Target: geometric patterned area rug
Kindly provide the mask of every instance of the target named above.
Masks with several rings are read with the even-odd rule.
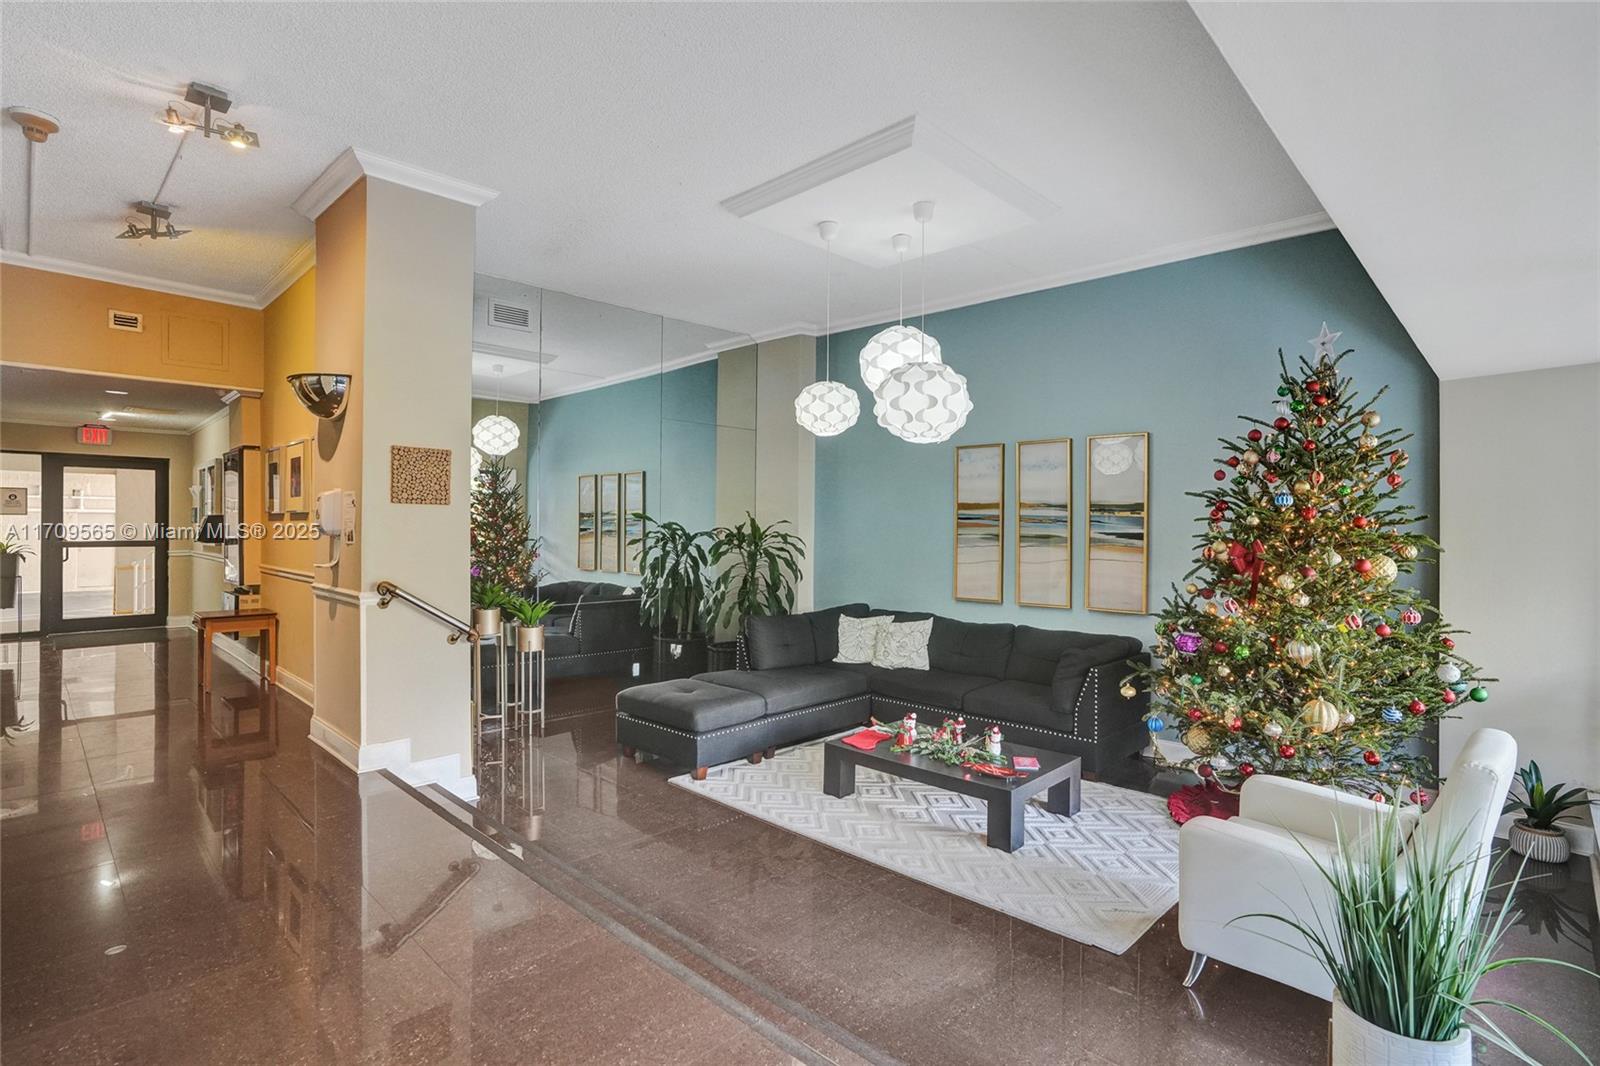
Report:
[[[1073,817],[1051,814],[1036,802],[1026,813],[1024,847],[1011,854],[986,846],[986,806],[976,799],[858,767],[854,795],[835,799],[822,792],[823,745],[820,741],[785,750],[755,766],[742,761],[710,769],[707,779],[698,783],[687,774],[672,778],[671,783],[846,853],[1072,939],[1121,955],[1177,902],[1178,832],[1161,797],[1086,780],[1082,784],[1080,813]]]

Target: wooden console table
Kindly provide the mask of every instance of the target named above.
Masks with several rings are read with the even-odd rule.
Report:
[[[222,611],[196,611],[192,620],[199,633],[199,687],[202,692],[210,691],[212,671],[212,638],[219,634],[253,633],[261,637],[262,643],[259,656],[261,680],[267,684],[275,684],[277,660],[278,620],[276,613],[267,609],[240,612]]]

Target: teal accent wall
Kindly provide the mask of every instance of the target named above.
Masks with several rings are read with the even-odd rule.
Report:
[[[964,618],[1151,637],[1152,618],[1084,609],[1087,436],[1141,430],[1151,434],[1149,607],[1153,613],[1193,565],[1202,508],[1184,493],[1211,488],[1219,438],[1243,432],[1237,414],[1272,415],[1280,346],[1292,367],[1324,320],[1343,333],[1338,347],[1357,349],[1342,365],[1364,395],[1391,386],[1378,408],[1386,426],[1413,431],[1404,498],[1434,516],[1438,500],[1439,382],[1343,238],[1332,230],[929,315],[926,329],[941,342],[944,360],[967,377],[975,409],[965,427],[947,444],[913,446],[877,427],[854,355],[882,325],[834,335],[834,376],[857,390],[863,401],[862,419],[844,435],[816,441],[816,605],[855,601]],[[1013,523],[1015,441],[1064,436],[1074,438],[1073,608],[1066,610],[1015,605]],[[954,601],[952,590],[953,466],[956,445],[1006,442],[1005,603],[990,605]],[[1435,573],[1424,567],[1421,581],[1432,594]]]
[[[552,581],[580,578],[629,585],[637,584],[637,576],[605,571],[581,572],[576,569],[577,486],[579,475],[646,471],[646,509],[652,516],[679,521],[697,530],[714,526],[715,503],[717,362],[713,360],[668,372],[543,401],[531,410],[535,439],[527,461],[531,503],[536,502],[535,531],[545,539],[540,563]]]

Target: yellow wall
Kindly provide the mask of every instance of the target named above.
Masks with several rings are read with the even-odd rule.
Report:
[[[263,450],[295,440],[316,437],[318,420],[297,401],[287,383],[286,376],[315,369],[315,327],[316,281],[314,269],[307,272],[264,310],[264,377],[260,408],[260,443]],[[300,515],[267,516],[269,536],[262,549],[262,592],[264,605],[280,614],[279,668],[310,685],[313,677],[313,631],[311,582],[317,549],[327,550],[325,542],[270,536],[275,523],[301,521]],[[313,476],[312,491],[320,489]]]
[[[12,265],[0,265],[0,358],[6,362],[258,391],[262,386],[263,312],[256,310]],[[145,316],[143,333],[120,331],[108,328],[109,310],[140,312]]]
[[[74,427],[5,422],[0,424],[0,450],[156,458],[169,460],[169,511],[167,520],[173,527],[191,527],[191,499],[187,488],[192,482],[194,463],[190,436],[115,429],[111,445],[91,447],[78,445]],[[194,580],[214,567],[219,589],[221,564],[196,557],[196,545],[191,542],[175,541],[169,543],[168,618],[187,620],[194,607]],[[204,607],[215,607],[221,604],[203,603]]]
[[[224,583],[223,548],[219,545],[196,543],[193,547],[193,602],[195,610],[222,610],[225,606],[223,601]],[[197,468],[210,464],[225,454],[232,446],[230,424],[234,418],[231,408],[228,415],[208,421],[189,437],[192,459],[189,484],[199,484]]]

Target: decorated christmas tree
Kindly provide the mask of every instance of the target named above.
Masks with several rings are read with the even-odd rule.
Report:
[[[1416,588],[1397,579],[1432,559],[1439,545],[1416,529],[1424,517],[1398,498],[1410,457],[1401,447],[1410,435],[1384,426],[1376,404],[1387,388],[1364,401],[1338,366],[1350,352],[1333,353],[1338,335],[1324,325],[1312,355],[1292,375],[1279,352],[1280,378],[1271,418],[1240,417],[1250,428],[1239,439],[1223,439],[1213,489],[1189,494],[1204,502],[1199,561],[1159,614],[1154,666],[1123,686],[1130,697],[1135,679],[1151,687],[1151,709],[1145,723],[1154,734],[1174,725],[1193,756],[1181,764],[1221,784],[1236,784],[1255,773],[1271,773],[1380,795],[1413,788],[1432,777],[1431,766],[1410,742],[1460,701],[1489,698],[1476,668],[1456,654],[1452,631]]]
[[[538,556],[536,543],[530,535],[530,524],[522,489],[517,485],[514,473],[500,457],[489,457],[482,465],[472,488],[470,548],[474,576],[518,594],[534,580],[534,568]]]

